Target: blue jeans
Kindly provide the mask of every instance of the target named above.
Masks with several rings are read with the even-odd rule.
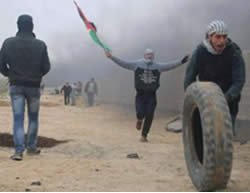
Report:
[[[40,90],[39,88],[35,88],[19,86],[10,86],[10,93],[13,115],[13,122],[14,120],[13,129],[13,136],[15,147],[15,151],[18,152],[22,152],[25,150],[25,146],[29,149],[36,149],[37,139],[38,127],[39,123],[38,119],[39,115],[40,101]],[[28,125],[27,140],[25,145],[25,142],[24,122],[25,108],[25,104],[27,101],[28,113]]]

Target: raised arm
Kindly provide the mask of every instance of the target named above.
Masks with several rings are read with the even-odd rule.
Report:
[[[118,64],[120,67],[130,70],[135,71],[135,70],[137,66],[136,67],[136,62],[130,62],[122,60],[114,56],[109,52],[105,52],[106,56],[111,59],[114,63]]]
[[[160,72],[168,71],[178,67],[184,64],[188,61],[189,56],[188,55],[184,57],[180,60],[177,60],[171,61],[167,63],[158,63]]]

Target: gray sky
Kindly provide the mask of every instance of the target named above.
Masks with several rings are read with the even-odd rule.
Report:
[[[98,36],[113,50],[113,54],[129,60],[136,59],[142,57],[145,48],[150,47],[156,51],[156,61],[166,61],[178,58],[185,54],[190,53],[203,38],[206,27],[209,22],[215,19],[222,19],[228,24],[231,38],[238,43],[242,49],[249,49],[250,43],[250,24],[249,26],[250,13],[249,9],[250,5],[250,0],[212,0],[208,1],[194,0],[81,0],[77,1],[89,19],[95,23],[98,29]],[[0,32],[0,45],[8,36],[13,36],[16,32],[16,21],[18,16],[25,13],[33,15],[35,27],[34,31],[39,39],[43,40],[47,43],[52,65],[52,70],[46,78],[48,83],[62,84],[65,81],[73,81],[80,80],[84,81],[93,76],[100,80],[109,78],[115,73],[123,73],[121,69],[107,59],[105,57],[102,49],[97,46],[90,38],[76,10],[72,0],[11,0],[7,1],[1,1],[0,20],[1,25]]]

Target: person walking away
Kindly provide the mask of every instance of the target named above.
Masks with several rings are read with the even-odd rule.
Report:
[[[65,105],[69,105],[70,103],[70,95],[72,91],[72,89],[69,83],[67,81],[66,84],[62,87],[61,92],[61,93],[64,92],[64,103]]]
[[[20,15],[17,22],[18,29],[17,36],[6,39],[3,44],[0,53],[0,71],[3,75],[8,77],[10,83],[10,87],[9,89],[13,114],[13,133],[15,152],[10,158],[13,160],[22,160],[25,147],[27,150],[27,155],[36,155],[40,154],[40,149],[37,148],[37,140],[39,123],[40,91],[40,86],[42,79],[42,77],[48,73],[50,69],[50,63],[47,51],[47,45],[42,41],[37,39],[33,31],[33,18],[29,15]],[[25,103],[27,103],[28,113],[28,128],[26,142],[25,141],[24,123],[25,107]]]

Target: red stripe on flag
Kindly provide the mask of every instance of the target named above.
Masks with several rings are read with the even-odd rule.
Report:
[[[86,26],[87,29],[89,30],[96,31],[93,26],[92,26],[83,12],[75,0],[74,3],[76,5],[78,12],[80,16],[84,22]]]

